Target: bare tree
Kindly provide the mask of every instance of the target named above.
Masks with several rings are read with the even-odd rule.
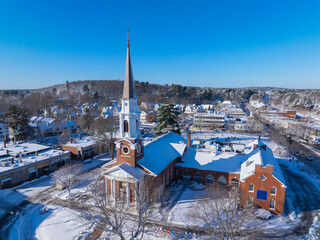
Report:
[[[92,204],[87,204],[82,207],[81,217],[94,224],[103,232],[114,238],[116,236],[122,240],[130,238],[131,239],[143,239],[146,226],[155,212],[156,205],[155,196],[151,190],[147,196],[144,191],[135,191],[136,196],[135,198],[135,202],[132,206],[123,201],[116,201],[116,204],[107,195],[103,176],[100,175],[95,177],[92,183],[88,187],[89,202]],[[140,185],[139,189],[155,189],[153,188]]]
[[[94,124],[94,126],[95,134],[102,138],[97,142],[97,146],[99,150],[104,149],[105,149],[110,152],[111,157],[113,160],[114,156],[114,144],[115,138],[114,140],[115,122],[116,122],[114,117],[108,117],[107,119],[101,118],[95,119]]]
[[[70,195],[71,188],[75,183],[79,181],[79,176],[81,172],[82,165],[78,164],[69,164],[59,169],[53,173],[53,180],[56,186],[61,189],[66,188],[67,188],[69,193]]]
[[[206,187],[205,198],[199,199],[197,201],[197,205],[190,214],[190,217],[204,225],[206,232],[218,239],[229,239],[227,240],[240,239],[246,237],[249,231],[243,231],[243,228],[254,216],[255,209],[252,203],[246,203],[242,208],[240,205],[240,195],[239,188],[234,186],[230,190],[216,185]]]
[[[70,138],[70,134],[69,130],[65,129],[63,129],[61,133],[62,134],[58,136],[58,141],[60,145],[61,143],[61,145],[66,143],[69,139]]]

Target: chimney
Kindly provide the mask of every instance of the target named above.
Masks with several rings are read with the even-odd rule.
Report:
[[[10,158],[11,162],[11,164],[14,164],[14,158]]]
[[[3,140],[3,145],[5,149],[6,147],[6,140]]]
[[[70,143],[74,142],[73,141],[72,137],[71,139],[70,137]]]
[[[35,151],[35,156],[38,156],[38,151]]]
[[[190,147],[191,147],[191,133],[189,130],[187,133],[187,146]]]
[[[258,144],[254,144],[253,147],[253,149],[256,149],[258,146]]]
[[[261,148],[265,150],[266,152],[266,145],[261,145]]]
[[[6,133],[4,136],[4,141],[7,143],[9,141],[8,136]]]
[[[81,140],[81,134],[79,134],[79,140]]]

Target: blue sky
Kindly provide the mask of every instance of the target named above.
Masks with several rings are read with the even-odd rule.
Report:
[[[126,24],[130,23],[131,52],[134,76],[136,80],[162,84],[177,84],[206,87],[229,87],[268,86],[294,88],[320,88],[320,1],[272,0],[212,0],[208,1],[198,0],[127,1],[87,0],[45,0],[0,0],[0,89],[15,89],[36,88],[78,80],[124,79],[124,74],[126,47]]]

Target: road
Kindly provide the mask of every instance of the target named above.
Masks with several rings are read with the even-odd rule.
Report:
[[[282,171],[285,178],[288,186],[288,190],[291,191],[291,195],[294,208],[297,214],[303,212],[316,210],[320,209],[320,193],[314,184],[300,175],[294,172],[283,166],[281,167]]]
[[[289,143],[285,134],[281,133],[281,131],[277,129],[273,126],[269,124],[266,124],[268,128],[268,130],[270,134],[271,139],[281,145],[284,145],[289,151],[293,156],[297,152],[299,152],[300,156],[296,158],[302,162],[309,167],[320,176],[320,155],[317,154],[308,147],[304,146],[308,144],[304,143],[303,144],[298,141],[294,139],[292,139],[292,143]],[[313,156],[313,161],[310,161],[306,159],[307,154]]]

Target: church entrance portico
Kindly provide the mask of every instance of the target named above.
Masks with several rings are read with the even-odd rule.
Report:
[[[139,182],[126,179],[121,179],[113,178],[111,176],[105,177],[105,181],[107,197],[115,204],[119,203],[117,202],[125,203],[128,205],[132,204],[136,202],[136,193],[138,185],[138,183]]]

